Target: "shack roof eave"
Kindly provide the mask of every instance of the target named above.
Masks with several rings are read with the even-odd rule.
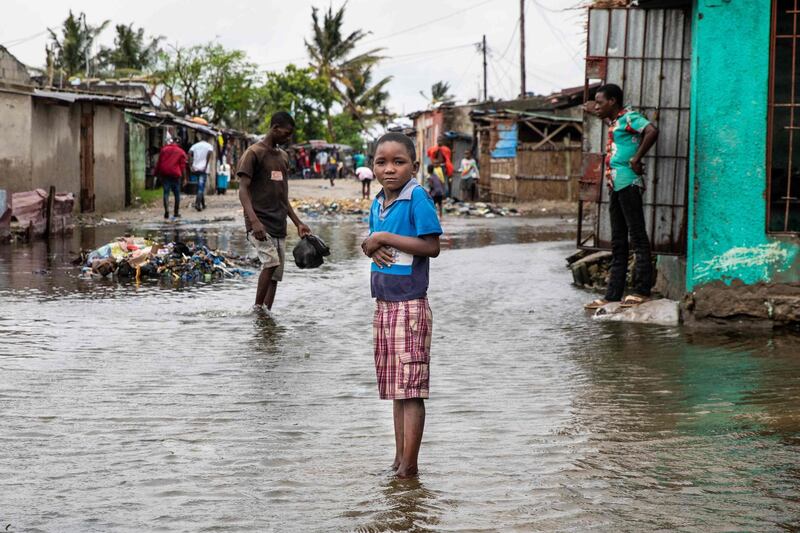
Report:
[[[579,124],[583,121],[579,118],[563,116],[559,116],[551,114],[543,113],[521,111],[517,110],[508,109],[504,112],[514,115],[518,115],[521,117],[531,118],[539,120],[557,123],[575,123]]]
[[[182,126],[199,131],[212,136],[217,136],[222,130],[217,129],[209,125],[204,125],[175,115],[167,111],[156,109],[127,109],[126,111],[129,115],[138,120],[154,126],[171,125],[177,125]]]
[[[555,115],[550,113],[523,111],[512,109],[503,109],[501,110],[479,110],[473,111],[470,115],[473,122],[485,122],[514,120],[518,121],[531,120],[542,122],[564,124],[568,123],[581,124],[582,120],[579,118]]]
[[[64,91],[51,89],[45,89],[33,88],[32,97],[71,104],[75,103],[86,102],[101,104],[106,104],[119,107],[141,107],[145,105],[145,102],[130,98],[85,92]]]
[[[593,0],[588,7],[594,9],[636,8],[649,9],[672,8],[688,8],[692,7],[692,0]]]

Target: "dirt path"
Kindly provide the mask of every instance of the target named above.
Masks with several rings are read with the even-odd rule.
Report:
[[[290,180],[289,185],[290,200],[301,203],[321,201],[359,201],[361,194],[361,184],[353,180],[338,180],[333,188],[327,180]],[[184,221],[188,222],[228,218],[242,219],[242,210],[237,190],[230,190],[224,195],[206,195],[206,202],[207,208],[201,212],[196,211],[191,205],[194,201],[194,195],[181,195],[181,214]],[[119,222],[143,222],[163,220],[163,207],[160,201],[148,206],[128,209],[94,216],[95,219],[107,219]],[[170,197],[171,206],[174,199]]]
[[[310,179],[308,180],[290,180],[289,185],[289,194],[294,206],[300,206],[301,212],[305,205],[321,202],[327,204],[335,202],[354,208],[368,209],[370,202],[361,200],[361,184],[353,179],[341,179],[332,188],[327,180]],[[206,195],[207,208],[201,213],[190,207],[194,200],[194,195],[181,195],[181,215],[184,222],[196,222],[214,220],[239,220],[243,217],[237,190],[230,190],[224,195]],[[78,218],[88,222],[97,222],[104,219],[123,223],[150,222],[164,220],[162,203],[158,201],[149,206],[132,208],[120,211]],[[543,201],[512,204],[499,204],[509,207],[514,207],[524,216],[576,215],[578,205],[574,202]],[[380,186],[377,182],[373,182],[372,196],[378,191]]]

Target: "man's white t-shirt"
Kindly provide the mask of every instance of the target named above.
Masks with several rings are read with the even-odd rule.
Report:
[[[190,147],[190,152],[192,155],[192,160],[191,171],[197,173],[202,173],[209,172],[206,163],[206,159],[210,153],[213,153],[213,148],[210,143],[203,141],[199,141]],[[210,168],[210,159],[207,164]]]
[[[361,181],[372,180],[374,176],[372,170],[367,167],[360,167],[356,169],[356,174],[357,178]]]

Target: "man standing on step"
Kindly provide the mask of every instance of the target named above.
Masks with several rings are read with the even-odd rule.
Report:
[[[631,307],[644,302],[650,297],[653,280],[653,273],[650,244],[646,229],[643,206],[643,196],[645,188],[643,159],[658,138],[658,130],[643,115],[624,106],[623,91],[618,85],[606,84],[597,89],[595,100],[587,103],[586,109],[608,123],[608,134],[605,163],[605,179],[610,192],[609,209],[612,237],[612,260],[610,268],[608,288],[605,297],[584,305],[588,309],[596,309],[610,302],[622,301],[622,307]],[[634,292],[623,299],[628,269],[629,239],[635,254],[635,283]]]

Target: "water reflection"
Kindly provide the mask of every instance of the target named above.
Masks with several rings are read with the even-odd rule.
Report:
[[[426,488],[420,479],[399,480],[387,474],[382,493],[382,506],[386,507],[368,524],[354,528],[359,533],[395,532],[411,532],[418,533],[439,531],[440,522],[438,518],[441,510],[437,504],[437,498],[434,492]]]
[[[576,474],[570,476],[581,494],[595,494],[601,489],[605,516],[611,508],[614,515],[625,516],[632,526],[676,529],[716,523],[720,515],[727,516],[725,523],[746,529],[759,528],[776,518],[773,498],[778,494],[798,500],[797,473],[794,458],[797,453],[798,418],[796,409],[800,395],[800,381],[786,376],[800,376],[800,361],[796,358],[798,339],[789,335],[753,337],[723,334],[694,334],[677,331],[604,325],[588,352],[575,358],[587,373],[585,390],[576,398],[576,425],[588,436],[594,450],[575,459]],[[742,511],[736,519],[729,516],[734,508]]]
[[[71,235],[25,244],[0,246],[0,294],[6,291],[34,291],[46,294],[91,293],[94,297],[113,296],[112,289],[118,286],[112,279],[86,281],[78,277],[79,271],[72,263],[83,250],[92,250],[120,236],[132,234],[162,242],[186,242],[241,254],[248,252],[244,229],[240,223],[224,221],[210,224],[143,224],[131,226],[118,224],[78,227]],[[573,230],[571,225],[560,219],[532,219],[513,218],[489,221],[468,219],[453,218],[444,220],[446,233],[442,239],[444,249],[480,247],[495,244],[537,242],[571,237]],[[367,234],[367,225],[360,221],[346,220],[315,220],[313,230],[329,244],[333,254],[327,261],[332,262],[361,258],[360,244]],[[290,224],[287,246],[289,258],[297,237]],[[159,286],[152,280],[148,280],[144,286]]]
[[[91,248],[126,231],[206,242],[238,252],[244,241],[243,229],[232,223],[189,228],[92,228],[61,241],[0,248],[0,409],[5,420],[0,439],[0,524],[11,524],[9,531],[418,531],[528,531],[775,530],[796,528],[800,507],[797,459],[800,430],[800,344],[796,336],[695,333],[677,329],[591,321],[580,308],[589,295],[572,287],[562,259],[574,249],[573,240],[546,241],[549,229],[505,221],[445,221],[450,246],[432,263],[430,297],[435,319],[431,369],[432,381],[419,481],[393,481],[385,470],[394,455],[390,406],[376,398],[371,340],[372,301],[369,296],[369,264],[357,251],[366,226],[341,220],[316,225],[335,253],[321,269],[302,271],[290,264],[271,319],[251,313],[255,278],[191,286],[179,291],[154,286],[78,280],[68,259],[82,247]],[[475,247],[508,239],[532,243]]]

